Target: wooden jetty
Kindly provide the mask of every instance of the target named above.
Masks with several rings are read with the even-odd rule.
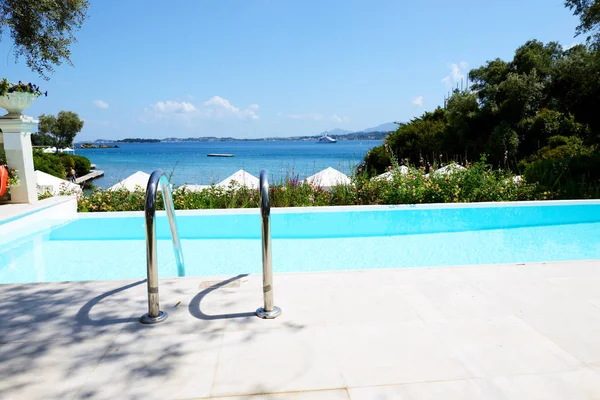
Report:
[[[234,157],[234,154],[225,154],[215,153],[211,153],[206,156],[211,157]]]
[[[75,183],[80,184],[100,177],[104,175],[104,171],[94,170],[87,174],[83,176],[76,178],[76,179]]]

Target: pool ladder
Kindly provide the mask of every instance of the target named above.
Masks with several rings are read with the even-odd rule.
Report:
[[[167,178],[162,170],[155,170],[150,176],[147,187],[145,201],[145,215],[147,274],[148,312],[139,319],[142,324],[155,324],[165,321],[169,313],[160,310],[159,303],[159,291],[157,266],[156,212],[156,197],[160,185],[171,232],[174,252],[179,276],[185,276],[184,262],[177,227],[171,189]],[[260,204],[262,243],[263,289],[264,305],[256,310],[256,316],[265,319],[272,319],[278,317],[281,313],[280,308],[274,305],[272,275],[272,259],[270,225],[270,205],[268,175],[267,171],[262,170],[260,174]]]

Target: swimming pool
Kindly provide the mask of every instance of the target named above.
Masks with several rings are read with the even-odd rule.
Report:
[[[389,268],[600,259],[600,201],[575,201],[571,202],[546,202],[321,208],[317,209],[272,209],[273,272],[287,272]],[[0,283],[35,282],[145,278],[145,254],[144,223],[143,213],[99,213],[83,214],[38,232],[11,241],[0,246]],[[187,276],[206,276],[261,272],[260,220],[258,210],[178,211],[178,222]],[[161,213],[157,219],[159,277],[178,276],[166,217]]]

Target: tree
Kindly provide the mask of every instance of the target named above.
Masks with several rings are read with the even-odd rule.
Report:
[[[39,116],[39,125],[38,129],[39,133],[50,135],[54,140],[54,144],[57,149],[72,146],[74,138],[82,130],[84,123],[75,112],[68,111],[60,111],[57,116],[43,114]]]
[[[586,39],[590,43],[594,43],[597,47],[600,43],[600,0],[565,0],[565,6],[572,10],[574,14],[580,18],[580,24],[576,29],[576,35],[585,34],[589,34]]]
[[[25,58],[28,67],[45,79],[49,79],[47,74],[54,71],[54,66],[61,65],[64,60],[71,66],[69,46],[76,41],[73,32],[79,29],[87,16],[87,11],[89,4],[87,0],[0,0],[0,41],[5,31],[9,32],[14,44],[14,54],[16,59],[22,56]]]
[[[35,133],[31,135],[31,141],[33,146],[51,146],[53,145],[55,141],[53,137],[47,134],[43,133]]]

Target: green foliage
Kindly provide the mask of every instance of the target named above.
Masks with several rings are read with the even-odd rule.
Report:
[[[35,169],[63,179],[65,179],[66,175],[66,168],[63,164],[60,156],[56,154],[46,153],[41,152],[43,151],[34,151],[33,154],[34,167]]]
[[[541,189],[552,192],[554,197],[564,199],[589,198],[600,198],[600,153],[588,155],[578,155],[571,157],[567,157],[560,159],[540,159],[529,164],[526,169],[524,175],[528,181],[534,181],[539,183]]]
[[[397,130],[389,135],[386,139],[386,144],[388,145],[391,152],[397,159],[408,159],[413,164],[420,164],[422,160],[429,160],[433,163],[437,156],[441,152],[444,139],[444,134],[447,124],[447,110],[439,108],[432,112],[426,112],[423,116],[416,118],[405,124],[400,124]]]
[[[600,1],[596,0],[565,0],[565,6],[571,9],[575,16],[579,16],[580,20],[580,25],[578,26],[576,31],[577,35],[584,34],[589,34],[587,38],[588,42],[594,41],[599,44],[600,40],[600,33],[598,32],[600,25]]]
[[[541,192],[537,185],[521,182],[508,172],[503,170],[492,170],[490,166],[480,161],[465,171],[461,171],[446,175],[431,175],[427,178],[418,170],[410,169],[408,174],[394,173],[391,181],[367,179],[364,175],[356,177],[351,185],[339,185],[328,191],[311,184],[298,182],[297,177],[288,177],[285,181],[270,187],[270,199],[272,207],[338,206],[345,205],[403,204],[496,201],[511,201],[541,199],[549,198],[549,193]],[[189,191],[182,188],[174,190],[173,197],[175,209],[259,208],[259,192],[255,189],[232,187],[225,188],[212,186],[199,191]],[[112,191],[97,189],[78,198],[78,211],[83,212],[116,211],[140,211],[144,209],[144,192],[142,188],[132,193],[126,190]],[[159,195],[158,206],[161,210],[163,205]]]
[[[361,173],[363,168],[368,167],[367,171],[370,175],[374,175],[382,173],[386,171],[388,167],[391,163],[391,159],[385,145],[381,145],[373,148],[366,154],[364,162],[362,168],[358,167]]]
[[[35,150],[33,153],[34,168],[41,171],[65,180],[67,169],[74,168],[78,176],[81,176],[89,173],[91,166],[90,160],[85,157],[63,153],[45,153],[39,150]]]
[[[31,136],[32,145],[35,146],[53,146],[55,142],[55,141],[50,135],[43,133],[33,133]]]
[[[8,172],[8,183],[7,183],[9,188],[12,187],[18,186],[20,182],[16,170],[7,164],[6,156],[4,148],[2,144],[0,144],[0,166],[4,166],[7,168]]]
[[[0,39],[4,33],[9,33],[13,43],[13,51],[16,59],[24,57],[29,68],[48,80],[47,74],[54,71],[54,66],[61,65],[64,60],[71,66],[69,46],[76,41],[73,33],[81,27],[85,19],[89,4],[87,0],[70,0],[66,1],[46,0],[0,0]]]
[[[73,146],[73,142],[76,136],[82,129],[84,125],[84,122],[80,120],[78,114],[70,111],[60,111],[57,116],[43,114],[39,116],[39,125],[38,130],[40,134],[49,135],[54,141],[54,145],[58,148]]]
[[[396,158],[421,167],[427,162],[440,164],[453,160],[465,164],[467,160],[476,158],[486,153],[491,164],[497,167],[519,169],[538,159],[556,159],[568,156],[590,154],[600,147],[600,79],[600,53],[582,45],[566,50],[556,42],[543,43],[532,39],[517,49],[511,61],[496,59],[468,72],[472,87],[464,91],[454,91],[443,109],[439,108],[401,125],[386,138],[387,150]],[[378,153],[374,152],[365,158],[363,168],[369,175],[379,174],[392,164],[391,158],[375,157]]]

